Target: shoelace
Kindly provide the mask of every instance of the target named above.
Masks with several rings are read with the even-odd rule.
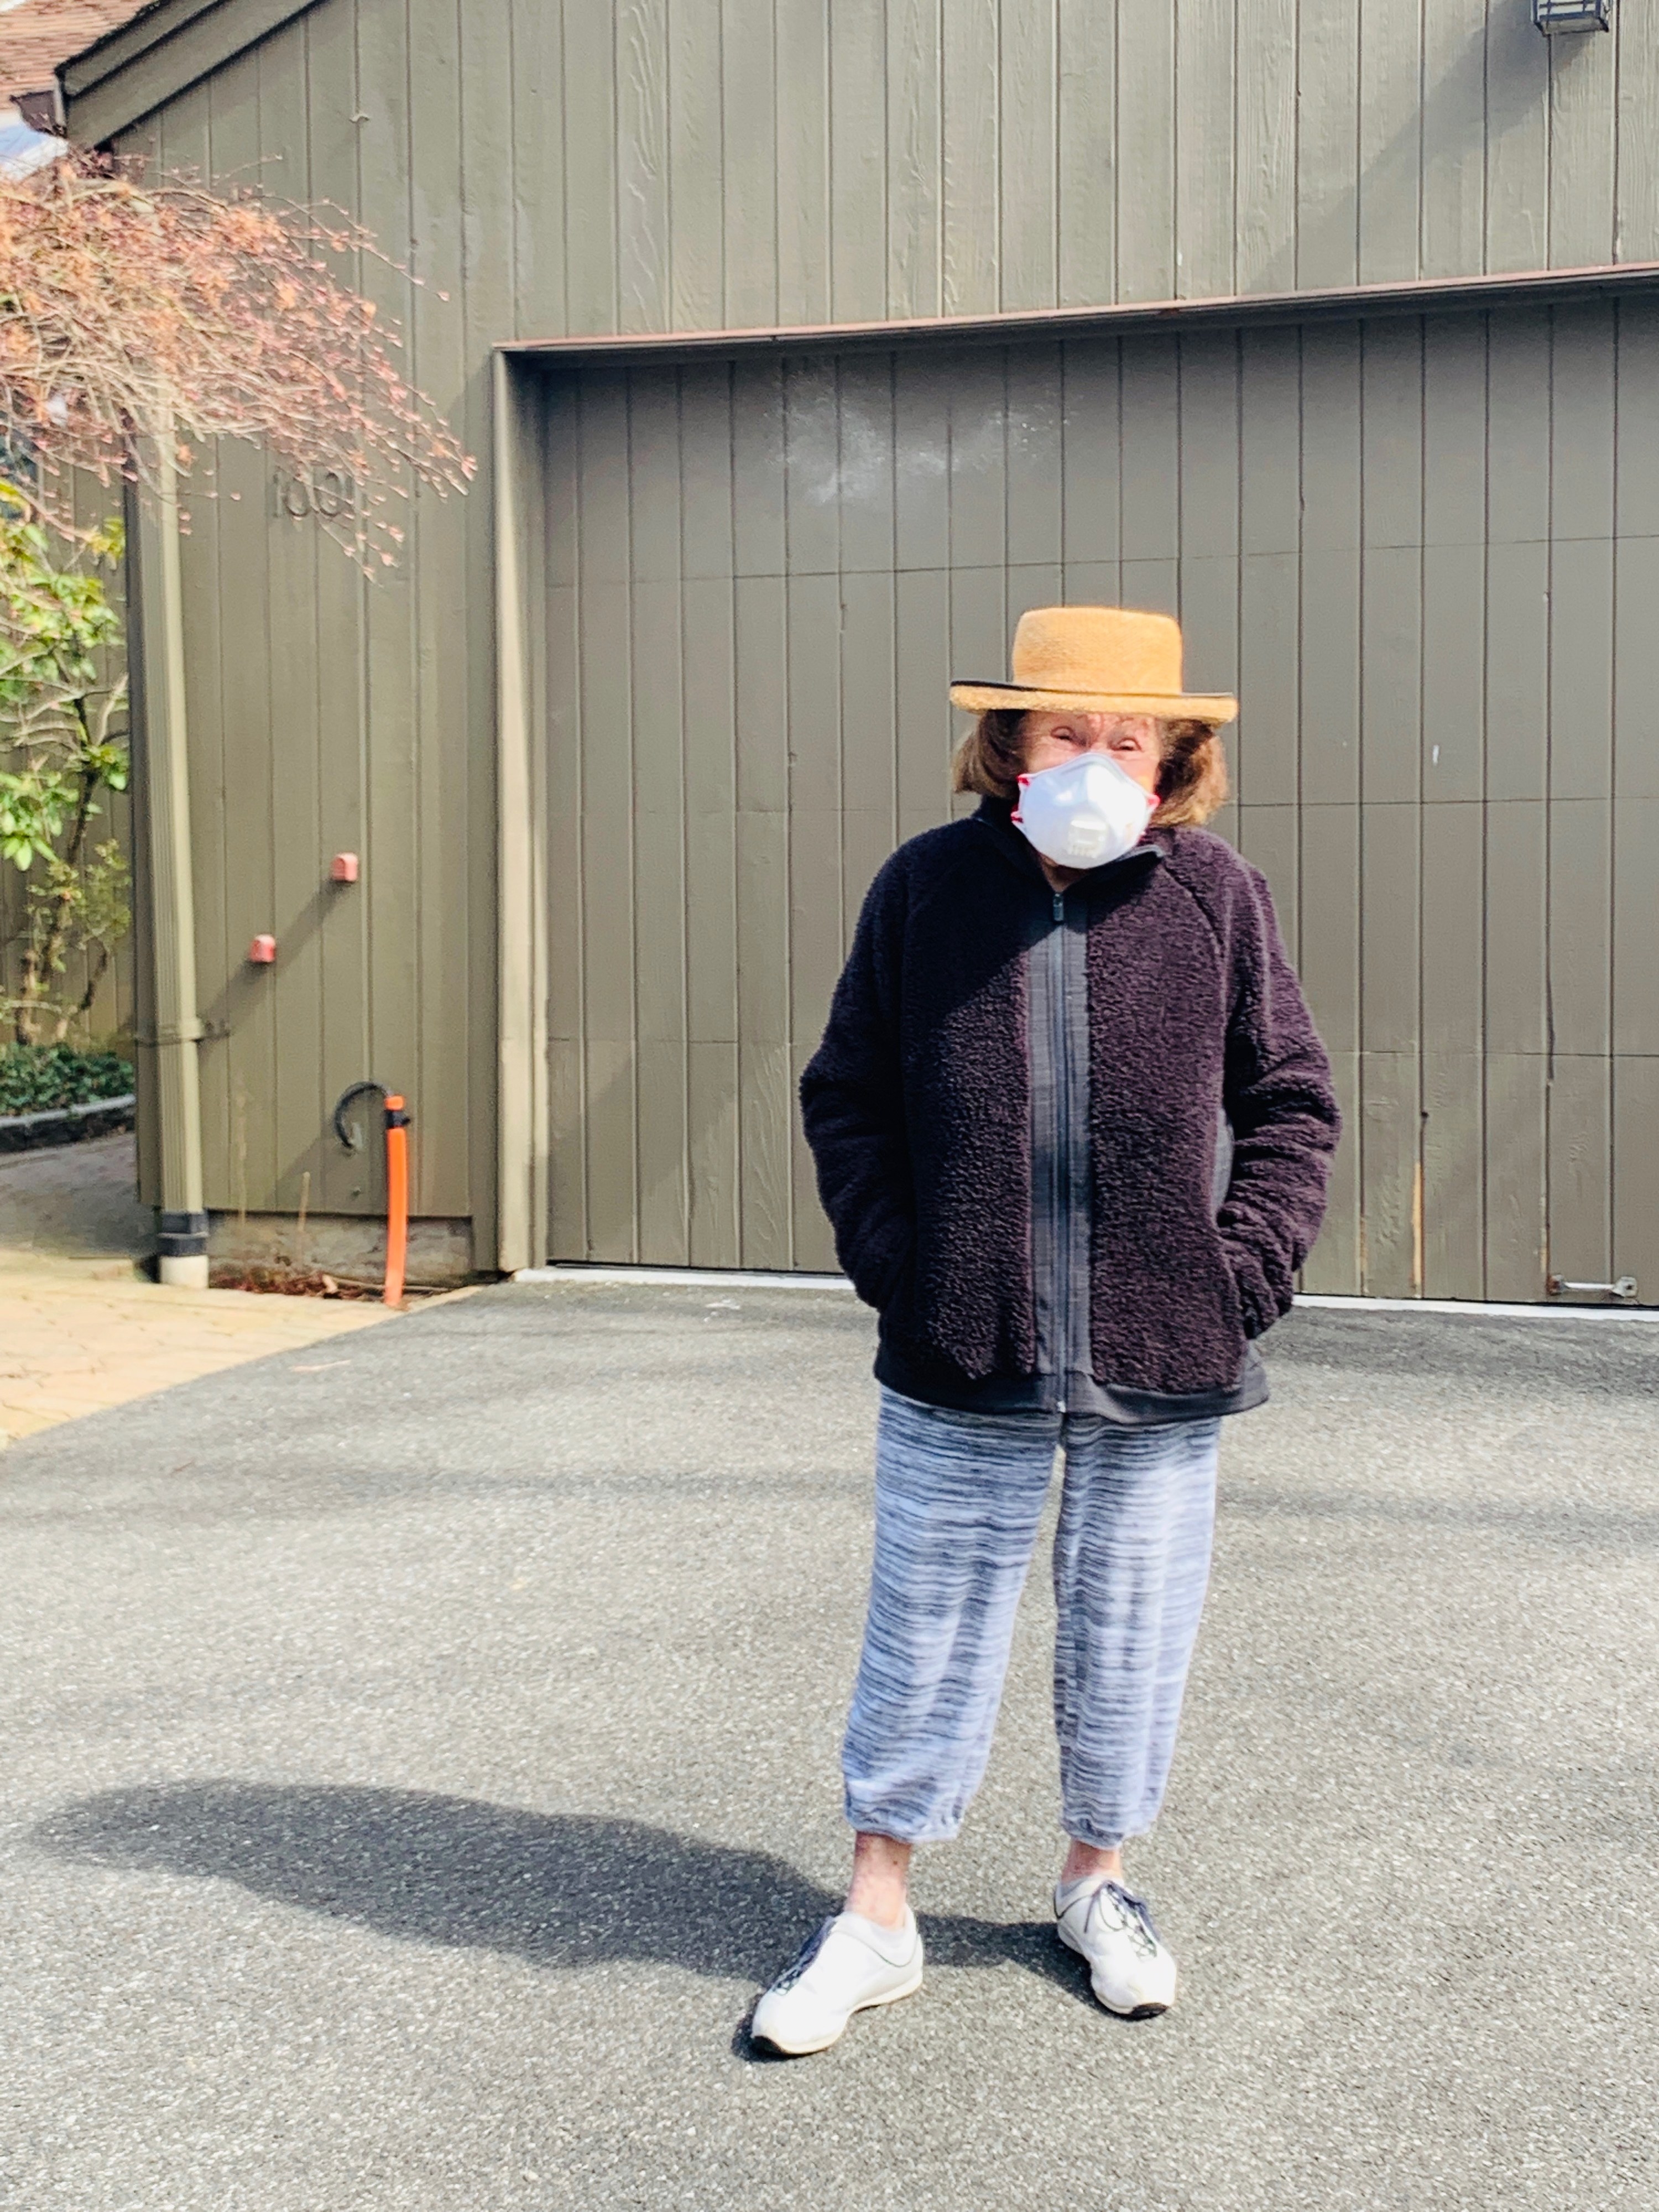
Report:
[[[784,1990],[793,1987],[802,1978],[819,1953],[833,1924],[834,1915],[826,1917],[808,1939],[797,1957],[771,1985],[775,1990]]]
[[[1085,1918],[1085,1927],[1099,1906],[1102,1898],[1109,1896],[1117,1913],[1120,1929],[1143,1957],[1155,1957],[1162,1944],[1146,1902],[1113,1881],[1103,1881],[1091,1896]]]

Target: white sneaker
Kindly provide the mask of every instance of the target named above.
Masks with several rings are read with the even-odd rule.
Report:
[[[923,1949],[914,1915],[907,1905],[904,1923],[896,1929],[886,1929],[862,1916],[845,1911],[823,1921],[795,1960],[760,1998],[750,2027],[751,2039],[786,2056],[805,2055],[828,2048],[840,2038],[854,2012],[894,2002],[916,1991],[923,1978]]]
[[[1094,1995],[1107,2010],[1133,2020],[1163,2014],[1176,2002],[1177,1965],[1159,1936],[1146,1903],[1112,1879],[1093,1882],[1088,1878],[1056,1888],[1054,1903],[1060,1940],[1089,1963]]]

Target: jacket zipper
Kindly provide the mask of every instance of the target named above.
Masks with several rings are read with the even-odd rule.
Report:
[[[1066,1000],[1065,893],[1055,890],[1053,896],[1054,927],[1049,936],[1049,1009],[1054,1102],[1054,1122],[1050,1184],[1050,1263],[1058,1278],[1051,1309],[1057,1316],[1055,1374],[1058,1412],[1066,1413],[1073,1333],[1071,1221],[1074,1194],[1071,1190],[1071,1145],[1070,1111],[1072,1081],[1069,1030]]]

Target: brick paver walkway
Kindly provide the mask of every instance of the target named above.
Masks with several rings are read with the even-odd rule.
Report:
[[[133,1200],[133,1139],[118,1135],[72,1147],[0,1158],[0,1446],[87,1413],[106,1409],[242,1362],[314,1346],[325,1361],[330,1340],[389,1318],[381,1306],[222,1291],[163,1291],[137,1274],[134,1261],[153,1245],[153,1217]]]

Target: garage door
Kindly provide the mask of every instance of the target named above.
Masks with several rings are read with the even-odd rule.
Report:
[[[1589,1283],[1631,1273],[1659,1302],[1659,965],[1650,951],[1659,829],[1659,321],[1644,304],[995,345],[936,343],[671,364],[615,361],[559,370],[546,386],[554,1160],[551,1249],[559,1259],[805,1270],[834,1265],[793,1106],[866,884],[896,842],[948,817],[949,675],[1000,671],[1020,611],[1064,599],[1168,609],[1186,624],[1191,680],[1241,694],[1233,805],[1218,826],[1266,870],[1336,1067],[1350,1131],[1310,1288],[1384,1295],[1542,1300],[1552,1273]]]

